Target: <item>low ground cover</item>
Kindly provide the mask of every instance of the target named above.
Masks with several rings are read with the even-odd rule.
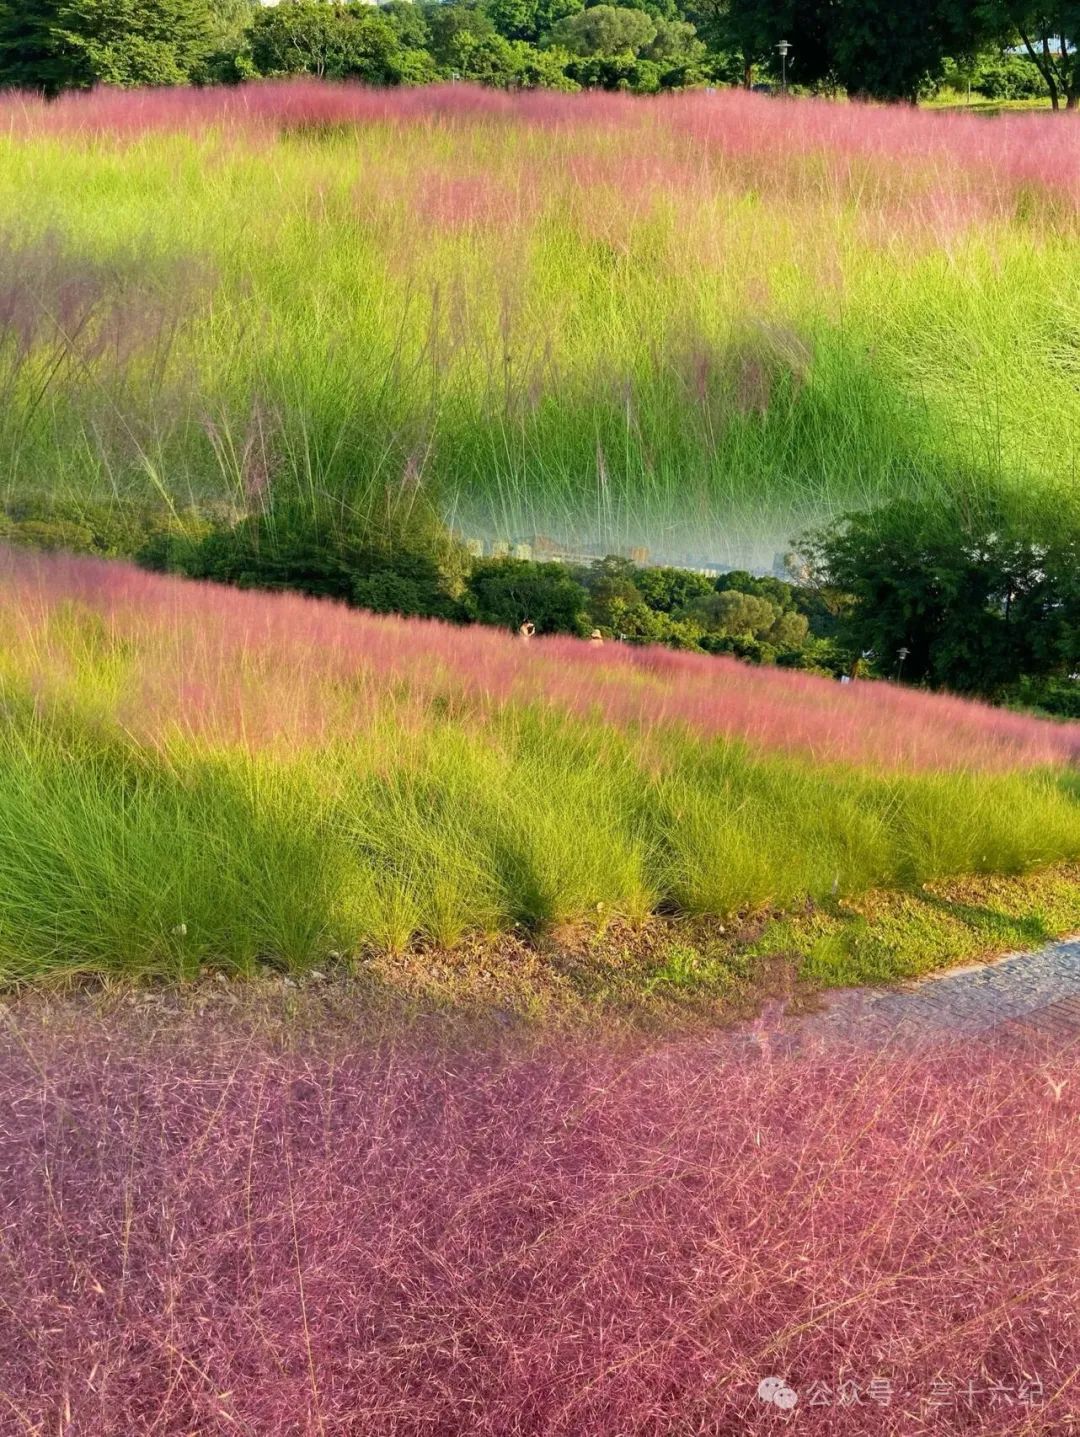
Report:
[[[10,219],[0,244],[0,493],[207,503],[244,513],[269,492],[366,511],[376,495],[425,492],[448,520],[470,536],[650,547],[659,556],[765,563],[809,522],[891,498],[948,496],[971,506],[1000,493],[1020,516],[1040,501],[1076,505],[1077,128],[1046,116],[979,118],[698,92],[651,104],[617,96],[503,95],[455,87],[381,93],[307,83],[200,92],[95,93],[46,106],[8,98],[0,110],[0,203]]]
[[[264,999],[234,1012],[178,1010],[163,1002],[21,1001],[0,1025],[0,1220],[4,1257],[0,1368],[4,1431],[126,1437],[184,1433],[313,1434],[773,1432],[786,1413],[757,1392],[772,1377],[795,1395],[798,1430],[825,1434],[1061,1434],[1076,1408],[1076,1054],[966,1046],[904,1054],[733,1060],[713,1038],[652,1049],[620,1044],[460,1045],[357,1037],[346,1015],[317,1014],[308,1029]]]
[[[557,639],[524,643],[497,632],[371,616],[296,596],[251,594],[146,574],[122,564],[7,551],[2,570],[0,965],[7,981],[98,972],[192,976],[205,966],[249,974],[266,962],[296,972],[428,944],[447,949],[479,935],[548,933],[562,925],[640,922],[659,912],[710,917],[756,914],[970,874],[1019,873],[1080,858],[1076,728],[874,683],[849,685],[697,655]]]

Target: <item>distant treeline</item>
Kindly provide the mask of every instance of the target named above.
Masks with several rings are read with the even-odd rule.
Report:
[[[393,0],[284,0],[266,7],[257,0],[0,0],[0,85],[50,94],[96,85],[143,86],[234,83],[261,77],[309,75],[389,86],[460,80],[503,88],[620,89],[643,93],[705,85],[775,85],[784,77],[799,90],[916,101],[946,83],[997,99],[1049,96],[1055,108],[1080,103],[1080,8],[1034,0],[896,0],[868,6],[863,0],[624,0],[619,4],[586,4],[584,0]],[[786,40],[790,48],[783,65],[777,45]]]
[[[606,642],[662,645],[840,677],[886,678],[1080,718],[1080,533],[1070,524],[1038,535],[988,515],[979,524],[937,507],[904,503],[835,521],[802,540],[790,581],[737,570],[713,577],[674,567],[641,566],[617,555],[580,565],[509,557],[475,558],[427,511],[359,530],[308,508],[270,508],[241,517],[72,506],[44,499],[0,510],[0,540],[36,548],[132,557],[149,569],[254,589],[294,591],[388,614],[499,626],[515,632],[529,622],[538,634],[597,635]]]

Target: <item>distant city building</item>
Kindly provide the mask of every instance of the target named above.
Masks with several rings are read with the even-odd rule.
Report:
[[[492,559],[512,558],[519,561],[558,562],[570,568],[585,568],[610,556],[625,558],[639,568],[672,567],[698,574],[713,580],[736,569],[746,571],[757,577],[777,577],[789,582],[806,582],[809,576],[805,565],[800,565],[792,553],[775,552],[771,567],[761,567],[731,554],[727,562],[703,553],[668,553],[655,558],[650,549],[642,545],[624,546],[600,543],[567,543],[543,534],[535,534],[528,538],[486,540],[467,536],[458,531],[456,535],[471,557],[482,558],[487,553]]]

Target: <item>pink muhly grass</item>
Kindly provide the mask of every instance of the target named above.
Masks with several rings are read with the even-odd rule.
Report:
[[[479,229],[501,228],[516,230],[531,219],[540,202],[526,176],[518,175],[512,187],[484,173],[453,175],[439,170],[416,175],[413,204],[419,222],[444,234]]]
[[[815,759],[902,768],[995,770],[1075,763],[1080,754],[1080,725],[1054,723],[956,698],[867,682],[843,686],[827,679],[712,657],[610,643],[599,650],[572,638],[553,637],[525,646],[501,630],[377,616],[294,595],[271,595],[152,575],[122,563],[59,555],[35,555],[0,547],[0,590],[11,653],[30,653],[42,696],[70,670],[63,637],[50,636],[46,619],[72,601],[104,619],[111,633],[133,644],[125,721],[134,731],[153,739],[178,728],[253,743],[323,741],[344,738],[388,704],[418,716],[431,699],[457,695],[479,716],[506,705],[535,704],[628,727],[684,726],[697,734],[736,737],[762,749],[808,754]]]
[[[800,100],[783,105],[737,90],[669,96],[659,101],[616,95],[559,95],[543,91],[514,95],[461,84],[381,91],[311,80],[258,82],[231,89],[114,91],[72,94],[50,104],[19,94],[0,100],[0,125],[13,133],[133,137],[153,132],[201,132],[211,128],[251,134],[351,125],[519,127],[625,137],[633,152],[628,156],[630,189],[643,190],[668,185],[668,175],[701,175],[712,165],[745,171],[757,189],[775,184],[792,200],[790,164],[808,156],[828,157],[827,174],[840,189],[859,191],[871,175],[902,192],[928,174],[935,185],[968,187],[973,180],[1007,212],[1032,188],[1053,194],[1074,209],[1080,204],[1080,130],[1050,114],[1006,115],[989,124],[982,117],[935,113],[904,106],[887,107]],[[583,175],[603,159],[582,159]]]
[[[0,1200],[4,1269],[0,1376],[5,1432],[83,1437],[239,1433],[257,1437],[402,1434],[594,1434],[751,1433],[775,1431],[783,1415],[756,1396],[762,1378],[781,1377],[799,1393],[798,1431],[825,1435],[1066,1432],[1078,1373],[1077,1056],[975,1046],[883,1055],[832,1052],[777,1059],[738,1057],[703,1039],[653,1051],[551,1044],[527,1051],[417,1049],[389,1041],[335,1051],[277,1052],[208,1018],[175,1021],[127,1009],[123,1021],[82,1011],[76,1021],[14,1016],[0,1038]]]

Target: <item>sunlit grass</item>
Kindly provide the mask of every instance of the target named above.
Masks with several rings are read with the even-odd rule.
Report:
[[[971,504],[1002,488],[1020,512],[1048,497],[1075,503],[1078,454],[1077,146],[1053,116],[983,121],[810,103],[779,107],[752,96],[687,97],[652,105],[606,97],[383,96],[301,86],[216,96],[102,97],[40,112],[7,107],[12,132],[0,142],[0,201],[10,218],[0,245],[2,491],[216,500],[238,509],[294,491],[361,509],[388,485],[422,485],[465,532],[646,545],[675,556],[767,557],[808,521],[887,497],[949,495]]]
[[[655,911],[727,917],[974,873],[1017,873],[1080,856],[1080,811],[1069,769],[1080,744],[1078,729],[872,683],[851,685],[694,656],[556,640],[522,644],[498,632],[374,617],[298,597],[251,594],[156,577],[98,561],[5,554],[0,584],[5,623],[0,655],[0,974],[9,981],[83,972],[190,977],[206,966],[250,974],[266,962],[287,970],[505,933],[535,934],[577,922],[642,921]]]

